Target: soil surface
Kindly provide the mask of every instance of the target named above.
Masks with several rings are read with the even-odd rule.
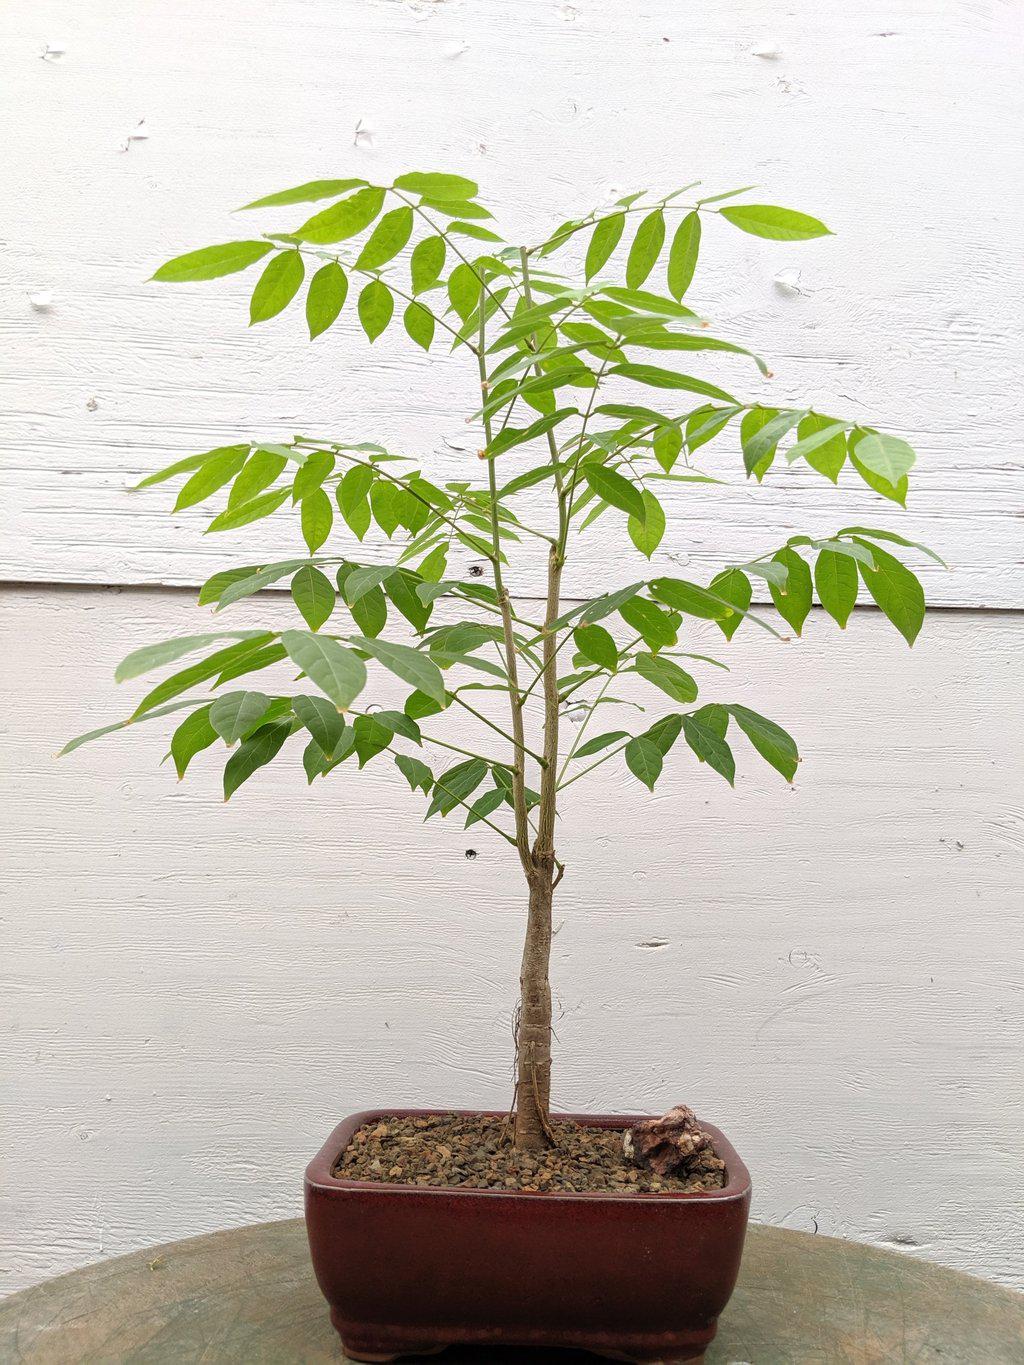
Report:
[[[575,1192],[664,1192],[681,1193],[720,1189],[725,1183],[725,1163],[710,1151],[701,1152],[694,1158],[694,1168],[684,1176],[660,1176],[631,1162],[623,1152],[623,1130],[601,1129],[553,1119],[555,1145],[540,1153],[519,1152],[512,1146],[511,1125],[504,1117],[441,1115],[429,1117],[385,1117],[358,1130],[334,1167],[336,1177],[440,1187]]]

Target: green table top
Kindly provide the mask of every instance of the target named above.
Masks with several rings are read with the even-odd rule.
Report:
[[[78,1365],[113,1361],[121,1365],[202,1365],[345,1362],[310,1267],[302,1221],[290,1220],[219,1232],[103,1262],[47,1282],[0,1302],[0,1361],[5,1365]],[[825,1237],[760,1226],[750,1226],[739,1283],[706,1357],[708,1365],[817,1365],[1024,1365],[1024,1296],[915,1259]],[[466,1350],[455,1349],[439,1359],[458,1365],[583,1365],[596,1359],[578,1352]]]

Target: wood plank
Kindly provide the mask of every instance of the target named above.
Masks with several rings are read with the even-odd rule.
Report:
[[[776,378],[763,382],[735,361],[702,370],[750,397],[798,399],[901,431],[918,446],[922,462],[907,514],[846,483],[838,492],[813,475],[781,470],[761,490],[746,484],[732,443],[708,460],[729,488],[677,490],[669,499],[672,529],[656,565],[686,564],[697,577],[774,547],[792,531],[824,532],[866,518],[932,544],[953,570],[926,569],[930,598],[941,605],[1024,606],[1020,524],[1021,345],[1017,302],[1022,293],[1020,32],[1013,6],[925,1],[909,10],[873,0],[835,12],[809,0],[786,8],[750,0],[709,7],[698,27],[670,0],[656,0],[622,43],[622,7],[612,0],[559,4],[531,0],[498,14],[481,0],[415,0],[387,6],[283,0],[257,17],[243,0],[186,0],[165,12],[117,0],[95,8],[14,1],[4,8],[0,76],[10,96],[2,123],[5,225],[0,513],[0,576],[41,581],[195,583],[236,554],[245,563],[293,552],[296,532],[286,517],[230,542],[202,538],[197,516],[166,517],[167,497],[127,498],[123,490],[140,474],[176,456],[242,437],[273,439],[311,428],[339,437],[378,438],[416,456],[436,479],[476,475],[473,378],[459,359],[435,365],[385,336],[371,352],[349,323],[310,346],[297,316],[247,331],[244,282],[173,289],[144,283],[157,262],[184,249],[251,230],[226,210],[263,191],[324,173],[386,177],[414,165],[448,165],[476,175],[512,237],[533,239],[569,213],[638,185],[671,186],[703,175],[712,190],[760,180],[760,196],[821,213],[838,236],[806,244],[763,243],[712,223],[693,299],[718,327],[770,357]],[[568,571],[570,593],[625,578],[627,543],[597,525]],[[518,578],[521,593],[540,591],[536,564]],[[949,69],[957,70],[956,119],[950,117]],[[67,51],[39,59],[48,42]]]
[[[697,670],[708,697],[748,702],[792,731],[805,757],[793,788],[739,746],[736,791],[676,749],[652,800],[616,762],[569,789],[558,838],[568,869],[557,896],[555,1104],[564,1110],[659,1111],[686,1101],[729,1132],[754,1173],[759,1218],[891,1247],[1010,1284],[1024,1284],[1020,986],[1024,960],[1014,925],[1024,867],[1024,774],[1013,747],[1024,669],[1019,615],[948,612],[931,617],[913,652],[872,612],[856,612],[845,634],[813,612],[801,644],[741,631],[727,650],[698,627],[693,648],[721,653],[733,671]],[[136,645],[205,627],[209,619],[182,591],[24,588],[0,592],[0,685],[6,706],[4,882],[13,890],[0,978],[8,1083],[0,1096],[0,1124],[7,1135],[0,1257],[9,1290],[108,1254],[299,1209],[298,1172],[340,1115],[373,1103],[501,1106],[510,1096],[511,1028],[524,909],[518,867],[494,836],[452,820],[422,825],[423,808],[385,759],[308,789],[295,752],[222,804],[218,758],[204,754],[181,785],[162,760],[169,732],[157,721],[52,762],[66,737],[129,713],[146,681],[112,687],[112,665]],[[238,623],[280,625],[292,616],[278,598],[238,605]]]

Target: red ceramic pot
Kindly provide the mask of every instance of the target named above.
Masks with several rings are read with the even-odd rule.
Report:
[[[358,1361],[390,1361],[402,1355],[436,1352],[451,1344],[573,1347],[621,1360],[667,1365],[701,1360],[736,1282],[752,1193],[748,1171],[722,1132],[701,1120],[726,1164],[726,1185],[721,1190],[688,1194],[516,1192],[392,1184],[335,1177],[331,1169],[360,1126],[391,1116],[430,1116],[451,1111],[392,1109],[357,1113],[342,1121],[305,1171],[305,1215],[315,1273],[347,1355]],[[637,1116],[566,1115],[582,1124],[623,1129],[639,1121]]]

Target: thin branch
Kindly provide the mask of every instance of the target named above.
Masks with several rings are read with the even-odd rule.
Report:
[[[485,280],[476,267],[463,253],[450,235],[427,215],[421,204],[417,204],[404,196],[401,192],[390,186],[390,192],[408,206],[439,236],[449,245],[462,262],[470,268],[480,283],[482,292],[487,294],[497,305],[507,319],[511,320],[511,315],[488,287]]]
[[[525,735],[519,686],[516,650],[509,597],[504,585],[501,567],[496,474],[494,459],[487,459],[493,553],[491,562],[498,602],[501,611],[505,650],[505,666],[509,686],[512,730],[518,750],[525,750]],[[514,752],[513,775],[513,802],[516,831],[515,842],[524,871],[529,876],[532,871],[523,764],[520,752]],[[488,385],[485,357],[485,309],[481,306],[479,310],[479,344],[477,352],[481,400],[486,404]],[[490,416],[483,418],[485,442],[488,447],[492,439]]]
[[[296,241],[292,247],[301,254],[322,260],[327,258],[335,261],[347,271],[357,273],[368,279],[382,281],[390,291],[409,303],[413,303],[425,308],[420,299],[398,288],[388,280],[383,280],[379,271],[371,271],[360,268],[331,253],[304,247]],[[458,341],[475,353],[476,348],[467,340],[461,336],[459,331],[451,326],[442,318],[432,314],[436,321]],[[272,234],[262,234],[266,240],[275,240]]]
[[[563,790],[576,781],[585,776],[606,761],[622,752],[629,742],[629,738],[621,745],[612,749],[594,763],[567,780],[558,784],[558,790]]]
[[[461,698],[458,694],[452,693],[453,700],[486,725],[511,743],[525,754],[535,759],[542,767],[546,766],[546,760],[538,753],[521,743],[517,739]]]

